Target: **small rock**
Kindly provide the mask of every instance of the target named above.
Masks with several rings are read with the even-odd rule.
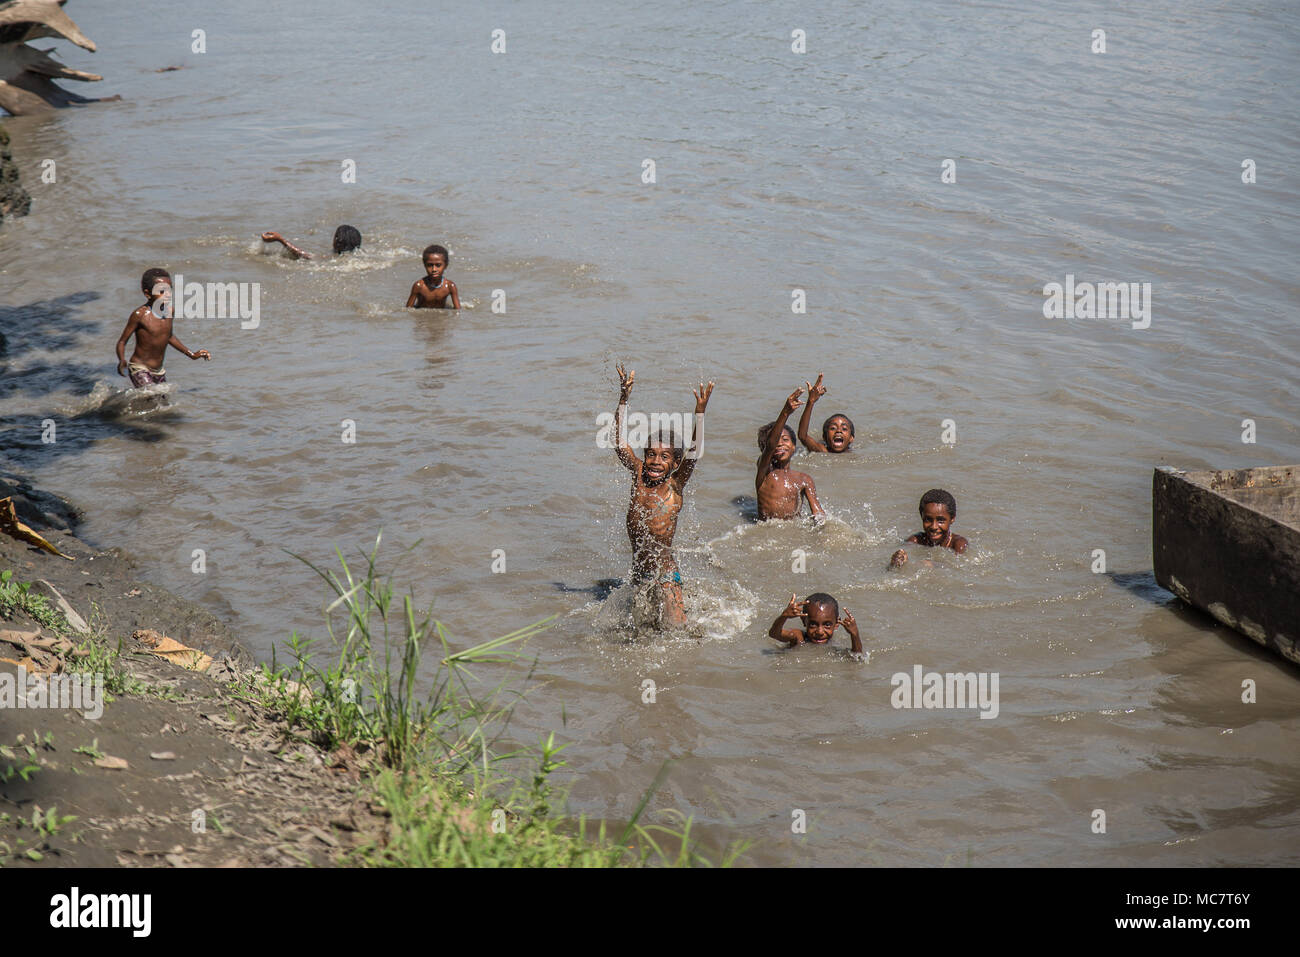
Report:
[[[93,764],[98,767],[109,769],[125,769],[129,768],[128,762],[123,758],[108,755],[102,757],[94,760]]]
[[[150,757],[155,760],[165,761],[176,760],[177,757],[175,753],[171,751],[161,751],[159,752],[151,752]]]

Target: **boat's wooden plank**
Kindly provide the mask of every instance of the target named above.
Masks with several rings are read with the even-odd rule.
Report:
[[[1153,562],[1158,583],[1190,604],[1300,665],[1300,528],[1296,524],[1299,466],[1283,466],[1230,471],[1183,472],[1166,468],[1156,469],[1153,480]]]

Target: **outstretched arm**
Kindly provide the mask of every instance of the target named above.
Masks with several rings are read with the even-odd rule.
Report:
[[[805,611],[804,604],[799,601],[796,594],[792,594],[791,599],[787,606],[775,620],[769,630],[769,637],[775,640],[782,641],[791,647],[801,644],[804,640],[804,632],[788,629],[783,628],[786,621],[791,618],[801,618]]]
[[[119,375],[125,375],[126,364],[125,353],[125,346],[131,335],[135,333],[139,324],[138,310],[134,310],[130,315],[123,331],[116,345],[116,352],[118,359],[118,365],[117,370]]]
[[[184,346],[174,333],[169,339],[168,345],[178,350],[192,360],[202,359],[207,360],[211,359],[210,353],[206,350],[200,350],[192,352]]]
[[[787,399],[766,439],[762,455],[757,467],[757,477],[761,481],[771,469],[771,460],[786,424],[788,417],[801,404],[799,400],[803,389],[796,388]]]
[[[262,233],[261,237],[264,242],[279,242],[291,253],[294,258],[313,259],[310,254],[286,240],[277,232],[270,231]]]
[[[715,383],[711,381],[706,384],[701,383],[698,390],[692,390],[696,401],[692,432],[693,436],[690,447],[686,450],[684,460],[673,474],[673,481],[680,492],[691,476],[701,452],[703,419],[707,404]]]
[[[814,404],[827,390],[822,386],[823,375],[819,372],[815,384],[810,384],[806,381],[805,386],[808,391],[808,399],[800,420],[798,428],[798,438],[809,451],[825,453],[827,449],[823,443],[810,437],[808,429]]]
[[[630,395],[634,381],[635,370],[626,371],[620,363],[616,368],[620,378],[620,399],[615,413],[613,442],[619,461],[627,468],[635,472],[640,468],[641,463],[630,446],[626,442],[625,418],[627,401]]]
[[[854,654],[862,654],[862,647],[857,625],[853,615],[846,607],[843,616],[838,623],[843,626],[850,636],[852,645],[851,650]]]

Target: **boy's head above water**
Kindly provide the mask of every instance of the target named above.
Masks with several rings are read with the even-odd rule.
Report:
[[[803,620],[808,641],[819,643],[829,641],[838,626],[839,608],[837,600],[827,593],[814,593],[805,598]]]
[[[845,414],[836,414],[831,416],[823,423],[822,430],[824,444],[829,452],[843,452],[849,449],[855,436],[855,429],[851,420]]]
[[[783,434],[778,440],[772,457],[783,466],[789,462],[796,448],[796,437],[794,431],[790,426],[786,425],[783,429]],[[765,425],[758,430],[757,441],[760,450],[766,449],[767,441],[775,424],[775,420]]]
[[[668,478],[680,465],[684,457],[684,448],[679,438],[671,428],[662,428],[648,437],[646,446],[643,451],[642,479],[647,484],[656,484]]]
[[[346,224],[337,227],[333,239],[333,250],[335,254],[341,254],[353,251],[361,247],[362,241],[361,233],[354,227]]]
[[[925,536],[933,542],[942,541],[956,518],[957,506],[954,498],[948,491],[941,489],[931,489],[922,496],[919,506]]]
[[[427,276],[441,280],[442,275],[450,264],[450,252],[444,247],[436,243],[425,248],[422,254],[422,260]]]
[[[152,301],[155,297],[155,289],[160,281],[164,281],[169,287],[172,281],[170,273],[166,270],[158,267],[147,269],[143,274],[141,284],[142,292]]]

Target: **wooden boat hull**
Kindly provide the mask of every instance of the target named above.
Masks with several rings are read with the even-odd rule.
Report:
[[[1183,471],[1167,467],[1156,468],[1153,480],[1153,563],[1157,582],[1186,602],[1295,663],[1300,665],[1300,465],[1230,470]]]

